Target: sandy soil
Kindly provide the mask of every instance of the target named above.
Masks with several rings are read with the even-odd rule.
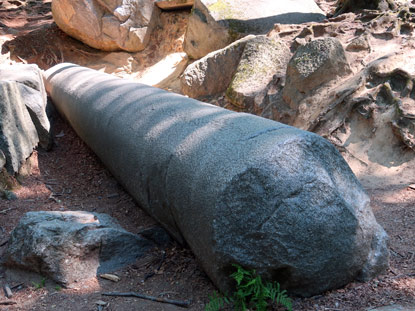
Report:
[[[109,303],[103,310],[178,310],[183,308],[134,298],[106,297],[100,293],[111,291],[136,291],[149,295],[180,300],[191,300],[190,310],[203,310],[209,296],[215,289],[187,247],[172,243],[168,248],[156,250],[134,264],[115,273],[122,279],[116,283],[99,278],[83,282],[73,289],[63,289],[47,279],[44,287],[37,288],[43,277],[26,272],[12,272],[0,267],[0,285],[9,284],[13,289],[14,296],[8,300],[0,290],[0,310],[98,310],[103,308],[95,302],[101,300]],[[53,128],[56,143],[53,149],[48,152],[39,149],[32,157],[32,175],[20,181],[22,185],[15,191],[18,197],[17,201],[0,200],[0,255],[5,251],[9,234],[24,212],[42,210],[83,210],[107,213],[115,218],[129,231],[136,232],[155,224],[121,187],[84,143],[79,139],[66,122],[55,116],[53,120]],[[415,248],[414,244],[415,220],[415,190],[405,185],[384,185],[380,187],[368,189],[375,215],[390,237],[390,249],[391,257],[390,268],[386,273],[367,283],[352,283],[343,288],[306,299],[293,298],[295,310],[360,310],[392,304],[415,305]],[[84,61],[102,53],[87,47],[65,35],[53,23],[50,11],[50,1],[31,0],[27,1],[13,0],[0,0],[0,40],[1,48],[0,63],[28,62],[37,64],[44,69],[71,57],[78,57]],[[320,1],[320,5],[330,11],[335,1]],[[176,13],[176,18],[182,22],[188,11]],[[148,50],[146,56],[162,57],[155,51]],[[176,34],[171,41],[176,43],[181,34]],[[1,305],[5,301],[16,304]],[[146,278],[153,271],[153,276]],[[281,310],[274,306],[273,310]]]

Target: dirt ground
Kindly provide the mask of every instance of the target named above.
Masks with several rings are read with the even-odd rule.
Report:
[[[157,249],[134,264],[115,273],[122,279],[118,283],[99,278],[80,283],[76,288],[62,289],[48,279],[44,287],[40,286],[43,277],[22,271],[9,271],[0,266],[0,285],[9,284],[13,289],[14,296],[8,300],[0,290],[0,310],[99,310],[103,308],[96,302],[103,301],[109,303],[102,310],[150,310],[184,310],[176,306],[134,298],[102,296],[103,292],[114,291],[125,292],[134,291],[154,296],[191,302],[189,310],[203,310],[215,288],[205,274],[188,248],[173,243],[165,249]],[[154,225],[154,221],[143,211],[121,187],[92,152],[76,135],[66,122],[55,116],[52,120],[55,144],[51,151],[37,150],[32,157],[32,175],[20,180],[21,184],[15,192],[18,197],[16,201],[0,200],[0,256],[6,249],[9,235],[23,214],[29,211],[52,210],[82,210],[106,213],[117,219],[125,229],[134,233]],[[367,189],[372,201],[372,207],[377,219],[390,236],[390,270],[368,283],[352,283],[342,288],[307,299],[293,298],[293,310],[334,310],[355,311],[394,304],[415,306],[415,190],[407,185],[415,182],[415,178],[402,185],[387,185],[374,189]],[[43,69],[74,56],[87,58],[100,53],[66,36],[53,24],[49,0],[0,0],[0,40],[1,48],[0,63],[26,62],[36,63]],[[329,10],[335,1],[321,0],[320,4]],[[175,18],[181,19],[189,12],[180,12]],[[158,58],[157,53],[146,52],[148,57]],[[176,34],[173,41],[182,34]],[[282,310],[274,306],[273,310]],[[72,47],[73,53],[68,52]]]

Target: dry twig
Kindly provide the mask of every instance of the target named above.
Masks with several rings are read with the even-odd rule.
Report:
[[[102,293],[102,295],[107,296],[113,296],[132,297],[136,297],[142,299],[144,299],[157,302],[171,304],[186,308],[190,307],[190,302],[188,301],[184,301],[168,299],[151,296],[146,295],[135,292],[110,292],[106,293]]]

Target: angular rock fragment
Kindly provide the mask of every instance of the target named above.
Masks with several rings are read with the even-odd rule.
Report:
[[[246,45],[235,73],[227,90],[226,95],[229,101],[234,105],[247,111],[255,111],[256,114],[260,114],[264,108],[265,97],[271,81],[284,78],[291,55],[289,48],[283,43],[264,36],[257,36],[256,38],[249,41]]]
[[[138,258],[144,255],[154,244],[142,236],[133,234],[126,231],[108,215],[81,211],[51,212],[30,212],[25,214],[11,235],[3,262],[8,266],[30,270],[44,275],[65,286],[70,286],[75,282],[94,277],[99,274],[113,271],[133,262]]]
[[[225,91],[230,83],[235,72],[246,44],[256,36],[250,35],[239,40],[222,49],[210,53],[201,59],[194,62],[186,68],[181,77],[181,92],[193,98],[196,98],[208,95],[213,95]]]
[[[314,40],[302,46],[299,46],[296,52],[288,64],[286,78],[286,83],[283,92],[283,98],[289,104],[292,109],[296,110],[299,103],[304,97],[325,83],[334,81],[339,78],[349,75],[351,71],[349,64],[346,58],[344,50],[339,40],[334,38],[324,38]]]

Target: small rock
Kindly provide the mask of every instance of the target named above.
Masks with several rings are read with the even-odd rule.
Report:
[[[0,190],[1,194],[1,196],[5,199],[9,201],[13,201],[18,199],[17,195],[13,192],[8,190]]]
[[[95,304],[103,306],[107,306],[108,304],[109,303],[101,300],[99,300],[95,302]]]
[[[101,274],[100,277],[104,279],[110,280],[114,282],[118,282],[120,281],[120,277],[116,276],[118,275],[110,274]]]

